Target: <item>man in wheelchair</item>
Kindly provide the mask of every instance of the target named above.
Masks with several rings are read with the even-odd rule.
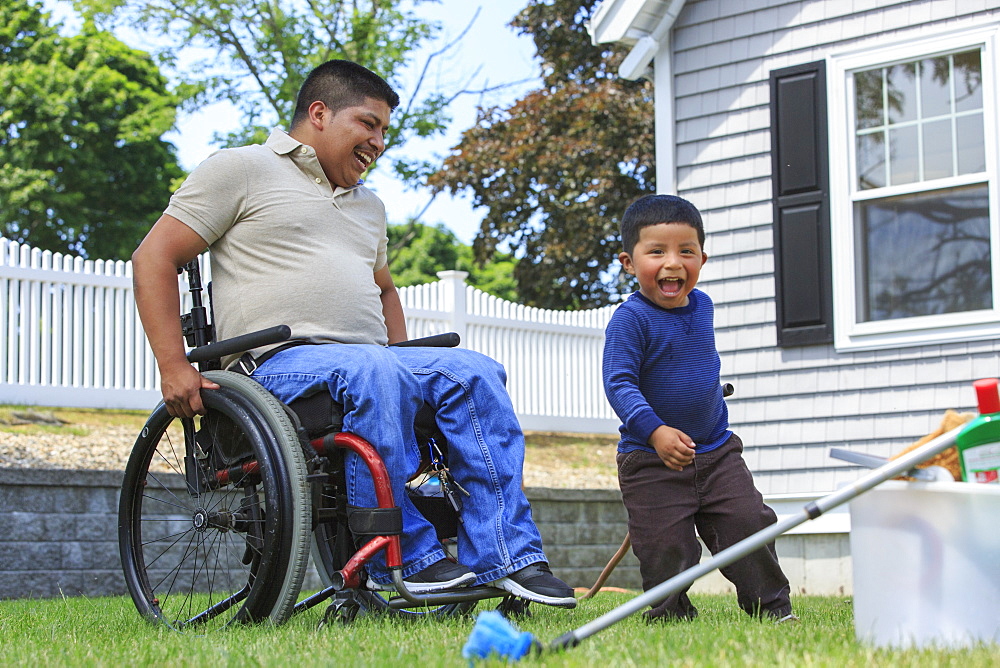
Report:
[[[291,326],[293,346],[257,348],[242,359],[245,371],[285,404],[326,391],[344,408],[343,429],[369,441],[383,458],[403,517],[404,583],[415,593],[487,583],[525,599],[562,607],[575,607],[574,591],[551,573],[521,485],[524,439],[505,388],[505,371],[496,361],[472,351],[452,348],[388,347],[407,338],[403,310],[387,264],[386,216],[382,202],[360,179],[385,149],[384,136],[399,97],[382,78],[355,63],[334,59],[314,69],[300,89],[289,133],[275,129],[265,144],[217,151],[190,174],[133,256],[136,303],[162,376],[161,390],[168,412],[179,418],[204,413],[201,391],[219,389],[187,361],[178,322],[177,270],[207,248],[211,249],[217,338],[225,339],[279,324]],[[458,563],[446,557],[432,525],[415,508],[403,488],[421,460],[414,431],[415,415],[426,402],[436,411],[436,424],[449,446],[448,469],[458,486],[468,493],[460,517]],[[372,481],[359,457],[351,452],[345,462],[350,504],[361,507],[377,507]],[[383,558],[368,564],[374,586],[392,586]]]

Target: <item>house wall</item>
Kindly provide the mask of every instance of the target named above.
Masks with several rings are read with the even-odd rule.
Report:
[[[970,386],[973,379],[998,375],[999,341],[978,341],[859,352],[837,352],[832,345],[780,349],[776,346],[768,73],[772,70],[824,59],[830,54],[976,27],[1000,20],[1000,7],[982,0],[856,0],[748,1],[690,0],[677,17],[668,47],[655,58],[660,68],[668,55],[673,72],[677,193],[695,203],[704,212],[709,259],[699,284],[716,302],[716,325],[724,379],[734,384],[737,392],[729,400],[731,423],[747,444],[745,456],[764,494],[829,491],[859,475],[856,468],[828,458],[829,447],[843,447],[886,457],[936,428],[945,409],[974,410],[975,396]],[[658,123],[671,116],[660,108]],[[845,148],[831,145],[831,154]]]

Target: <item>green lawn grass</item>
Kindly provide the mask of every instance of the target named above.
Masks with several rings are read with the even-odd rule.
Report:
[[[286,625],[232,628],[201,637],[180,634],[142,622],[127,596],[113,598],[0,601],[0,663],[7,665],[140,665],[163,664],[174,666],[463,666],[461,650],[474,624],[474,618],[399,620],[383,616],[317,628],[324,605],[293,618]],[[574,649],[522,658],[521,666],[832,666],[843,667],[894,666],[998,666],[1000,646],[989,645],[966,649],[885,650],[872,648],[855,641],[850,600],[827,597],[795,597],[792,602],[802,622],[795,625],[779,625],[753,620],[738,610],[733,596],[691,596],[702,615],[694,622],[649,624],[636,614],[587,639]],[[604,592],[569,611],[533,605],[533,616],[517,623],[545,644],[627,601],[633,595]],[[506,663],[494,658],[476,665],[500,666]],[[492,608],[489,601],[480,603],[479,610]]]

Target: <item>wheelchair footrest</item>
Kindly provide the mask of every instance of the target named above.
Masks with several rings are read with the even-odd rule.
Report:
[[[402,609],[423,606],[432,606],[475,601],[506,596],[506,591],[486,585],[470,587],[463,587],[438,591],[430,593],[415,595],[409,599],[403,596],[392,596],[388,602],[388,606],[393,609]]]

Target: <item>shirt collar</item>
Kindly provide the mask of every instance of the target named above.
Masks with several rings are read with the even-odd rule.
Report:
[[[279,128],[273,128],[264,145],[270,148],[278,155],[286,155],[291,153],[304,144],[297,141],[284,131]]]
[[[277,155],[290,155],[300,148],[306,145],[290,136],[287,132],[279,128],[273,128],[268,138],[265,143],[265,146],[270,147]],[[363,185],[365,180],[359,179],[355,187]],[[314,150],[311,155],[315,155]]]

